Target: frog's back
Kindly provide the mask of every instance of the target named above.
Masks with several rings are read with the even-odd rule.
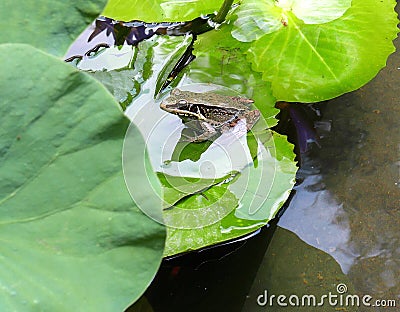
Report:
[[[210,107],[217,107],[221,108],[226,109],[248,110],[250,104],[254,102],[249,99],[218,94],[213,92],[198,93],[189,91],[181,91],[184,99],[192,104],[209,106]]]

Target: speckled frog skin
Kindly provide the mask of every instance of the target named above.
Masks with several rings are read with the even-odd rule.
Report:
[[[186,121],[198,120],[202,129],[202,133],[190,139],[191,142],[199,142],[207,140],[219,133],[226,132],[236,125],[239,120],[244,120],[246,123],[247,131],[249,131],[258,120],[260,116],[259,110],[251,110],[250,107],[254,100],[240,97],[234,97],[222,95],[211,92],[199,93],[188,91],[183,91],[177,88],[160,104],[160,108],[170,113],[180,116]]]

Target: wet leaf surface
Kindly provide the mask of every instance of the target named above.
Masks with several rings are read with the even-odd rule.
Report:
[[[121,153],[124,134],[129,123],[110,94],[98,82],[61,61],[30,46],[17,44],[2,44],[0,48],[0,58],[5,60],[0,76],[1,117],[0,150],[0,238],[0,278],[3,290],[0,294],[0,311],[62,311],[81,310],[84,305],[86,311],[121,311],[142,294],[152,279],[160,263],[165,239],[165,229],[147,217],[135,206],[125,186],[121,163]],[[137,132],[137,147],[145,149],[144,143]],[[161,210],[161,202],[155,198],[149,197],[153,204]]]
[[[75,1],[51,1],[47,0],[29,1],[18,0],[14,1],[8,0],[4,0],[1,5],[0,18],[0,27],[2,30],[0,36],[0,43],[24,43],[32,45],[51,54],[58,56],[63,56],[68,47],[88,24],[89,25],[99,15],[107,1],[103,0]]]
[[[107,5],[103,13],[106,16],[115,19],[128,21],[131,20],[139,20],[149,22],[158,22],[179,21],[177,22],[188,20],[217,11],[224,1],[220,0],[216,1],[210,0],[195,0],[187,1],[165,0],[160,0],[140,1],[136,0],[130,1],[110,0]]]
[[[328,22],[317,20],[311,22],[303,16],[295,14],[297,2],[293,1],[293,11],[287,11],[281,26],[275,26],[269,31],[263,25],[260,29],[253,21],[251,26],[255,31],[249,31],[252,35],[245,41],[254,40],[248,50],[248,60],[253,63],[253,69],[263,73],[263,79],[271,83],[274,96],[279,100],[293,102],[316,102],[332,98],[359,88],[373,78],[381,68],[385,66],[387,57],[395,50],[392,41],[396,36],[398,31],[396,26],[398,22],[394,9],[396,1],[353,0],[351,6],[341,17]],[[238,7],[237,15],[241,15],[242,7]],[[248,29],[250,22],[242,21]],[[232,33],[238,38],[238,29]],[[239,19],[236,26],[240,25]]]
[[[243,2],[236,13],[238,17],[235,22],[235,26],[232,32],[233,36],[237,39],[244,42],[249,42],[258,39],[266,34],[276,31],[288,25],[289,16],[293,15],[307,24],[319,24],[329,22],[341,17],[351,5],[351,0],[277,0],[279,1],[271,0],[262,1],[258,0],[249,0]]]

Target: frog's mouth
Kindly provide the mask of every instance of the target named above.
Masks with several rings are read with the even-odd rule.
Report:
[[[205,120],[205,117],[200,114],[184,111],[179,111],[175,112],[180,116],[185,117],[193,117],[197,119],[204,120]]]
[[[200,108],[197,105],[189,104],[184,105],[182,104],[178,106],[174,105],[170,105],[166,104],[168,105],[163,105],[164,110],[175,114],[182,117],[190,117],[195,118],[201,120],[206,120],[206,119],[201,112]]]

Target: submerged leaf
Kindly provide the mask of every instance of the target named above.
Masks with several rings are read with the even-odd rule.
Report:
[[[142,294],[155,274],[161,260],[164,241],[164,228],[146,217],[134,204],[125,186],[121,163],[121,153],[124,134],[129,123],[109,93],[95,80],[57,59],[27,45],[13,44],[2,44],[0,48],[0,59],[5,60],[0,76],[0,116],[2,127],[0,131],[0,259],[0,279],[2,287],[0,294],[0,311],[80,311],[84,305],[86,311],[121,311]],[[137,134],[137,149],[145,149],[144,141]],[[161,210],[161,202],[155,197],[148,196],[155,206]],[[143,158],[136,161],[143,163]]]
[[[176,203],[175,205],[164,212],[164,220],[166,225],[170,228],[175,228],[184,230],[188,229],[195,232],[199,229],[201,230],[217,222],[233,211],[238,205],[238,199],[228,188],[226,184],[218,184],[205,190],[200,193],[193,194]],[[214,241],[208,241],[201,237],[197,237],[196,239],[192,238],[191,241],[191,248],[196,249],[215,243]],[[185,242],[182,241],[181,249]],[[174,253],[179,252],[176,249]]]

